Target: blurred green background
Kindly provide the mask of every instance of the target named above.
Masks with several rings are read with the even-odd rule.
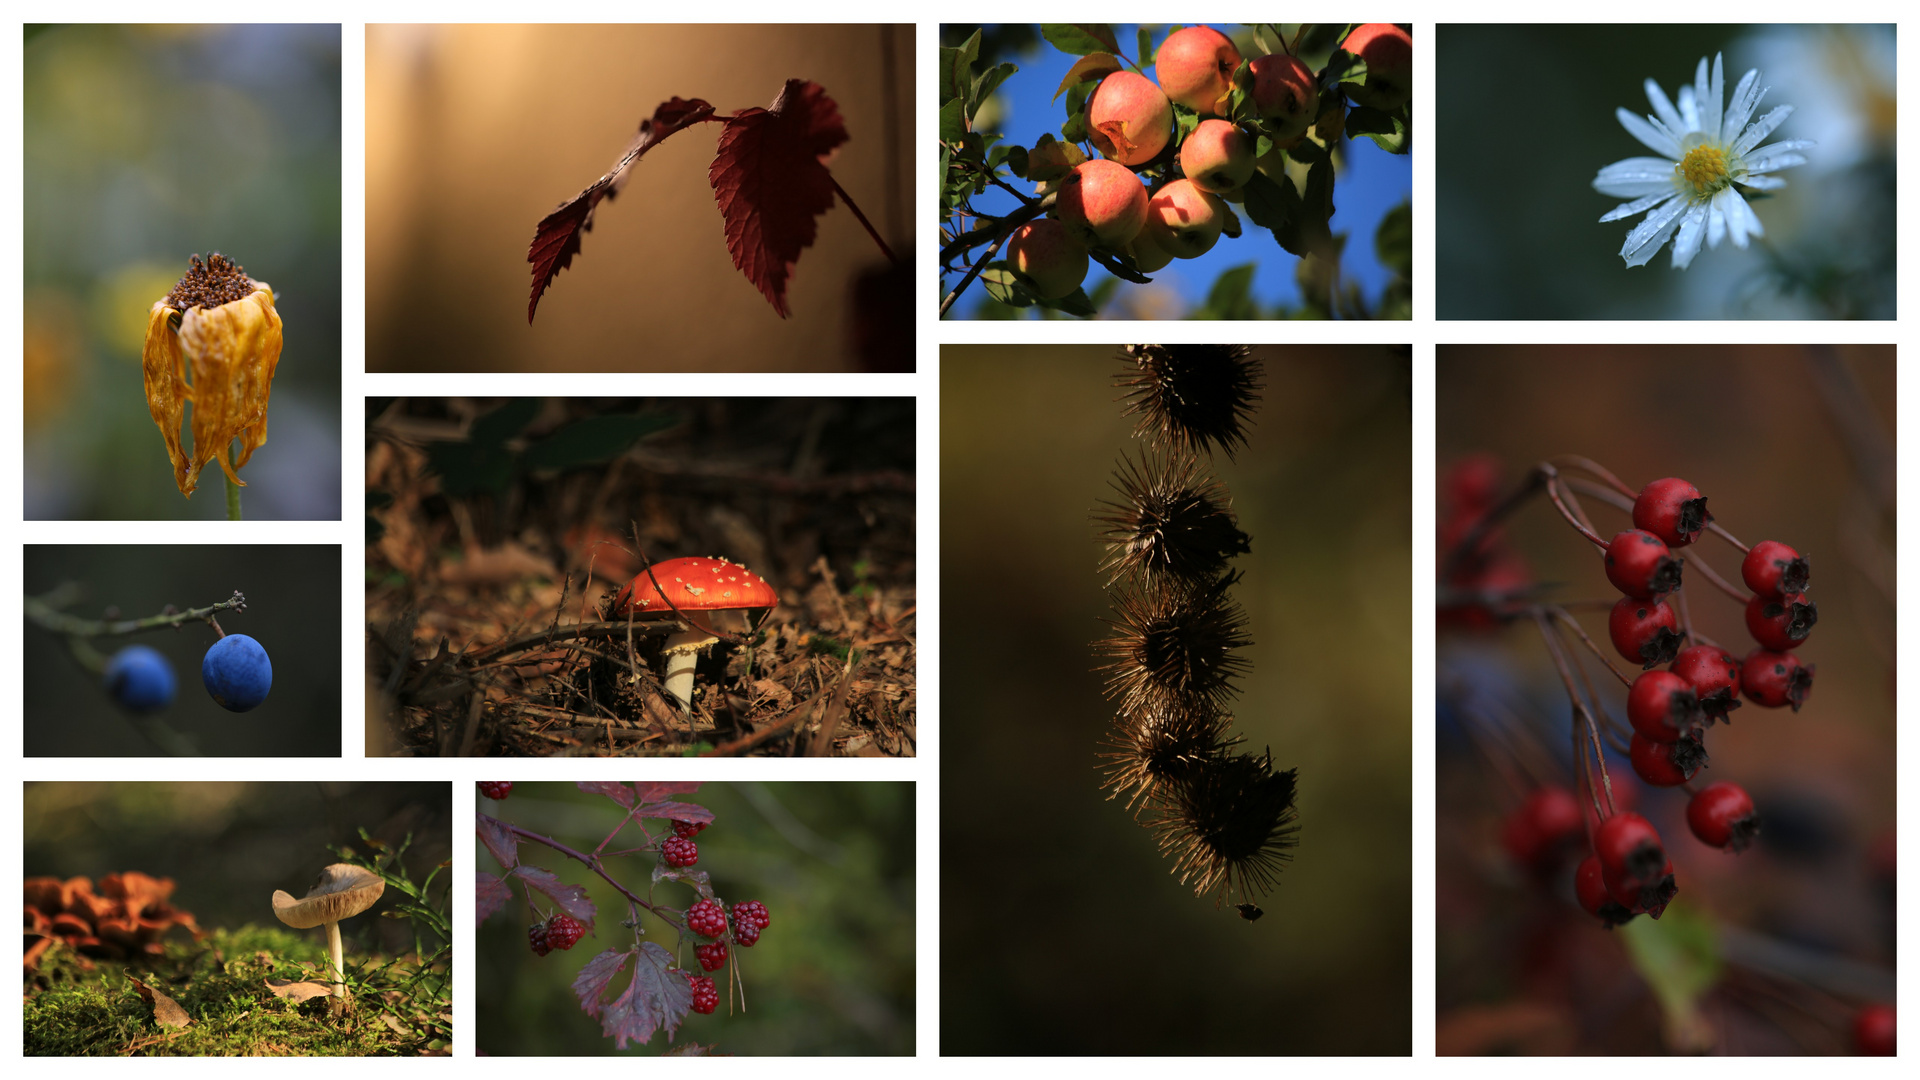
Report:
[[[1440,24],[1437,32],[1436,308],[1441,319],[1889,319],[1895,317],[1895,38],[1893,26],[1579,25]],[[1624,200],[1596,193],[1590,184],[1600,167],[1651,152],[1625,131],[1614,113],[1621,106],[1643,117],[1652,111],[1642,84],[1651,76],[1673,98],[1701,59],[1724,51],[1727,92],[1752,68],[1769,91],[1757,112],[1789,104],[1795,111],[1767,140],[1813,139],[1806,164],[1778,171],[1788,187],[1749,201],[1767,232],[1753,247],[1704,249],[1685,272],[1671,269],[1671,243],[1647,266],[1629,269],[1617,255],[1628,233],[1645,215],[1603,224],[1598,219]]]
[[[1890,346],[1440,346],[1437,355],[1437,454],[1442,471],[1468,453],[1491,453],[1505,465],[1507,490],[1536,462],[1561,453],[1589,456],[1635,488],[1659,477],[1682,476],[1704,492],[1717,522],[1745,543],[1781,539],[1809,557],[1819,624],[1797,654],[1818,669],[1813,691],[1800,712],[1745,705],[1706,738],[1712,761],[1695,782],[1736,781],[1752,795],[1763,824],[1757,846],[1736,857],[1705,847],[1684,824],[1685,792],[1644,786],[1618,755],[1607,760],[1615,791],[1661,830],[1679,882],[1677,904],[1659,924],[1637,919],[1630,933],[1606,933],[1572,903],[1570,863],[1542,885],[1531,885],[1500,849],[1501,820],[1522,798],[1474,750],[1459,701],[1468,690],[1506,703],[1518,721],[1514,741],[1535,747],[1557,773],[1538,781],[1572,785],[1568,697],[1535,628],[1525,624],[1487,635],[1440,634],[1441,709],[1437,746],[1437,961],[1440,1053],[1644,1054],[1666,1052],[1662,1007],[1626,947],[1627,938],[1701,919],[1722,939],[1709,955],[1725,964],[1702,999],[1712,1053],[1809,1054],[1844,1052],[1854,999],[1835,996],[1831,973],[1852,962],[1884,973],[1889,991],[1895,957],[1891,875],[1895,798],[1895,350]],[[1595,551],[1541,498],[1510,517],[1505,533],[1551,601],[1615,600]],[[1696,626],[1740,657],[1753,648],[1741,606],[1711,587],[1686,589]],[[1683,552],[1738,584],[1739,552],[1709,536]],[[1603,536],[1628,527],[1626,513],[1587,497],[1582,503]],[[1812,963],[1789,975],[1756,949],[1785,943]],[[1605,610],[1573,612],[1618,665],[1605,637]],[[1624,717],[1624,690],[1591,662],[1615,718]]]
[[[1193,894],[1170,875],[1151,834],[1099,790],[1098,755],[1112,716],[1088,644],[1104,635],[1108,606],[1090,514],[1121,452],[1137,450],[1110,377],[1123,368],[1114,345],[942,348],[942,1053],[952,1054],[1410,1054],[1411,857],[1409,364],[1404,350],[1386,346],[1258,347],[1267,383],[1238,462],[1214,459],[1253,550],[1233,563],[1246,576],[1231,594],[1247,611],[1253,644],[1233,712],[1250,749],[1271,747],[1276,767],[1299,767],[1300,845],[1256,924]]]
[[[735,1055],[913,1055],[915,1051],[915,786],[911,783],[710,783],[678,799],[709,807],[716,821],[698,835],[699,867],[711,873],[715,894],[729,904],[755,898],[768,905],[772,923],[755,946],[738,951],[747,987],[747,1012],[728,1015],[726,971],[713,973],[723,1001],[713,1015],[689,1014],[674,1043],[714,1045],[716,1053]],[[534,842],[521,843],[522,862],[551,870],[565,882],[584,885],[599,911],[598,925],[570,951],[538,957],[529,949],[527,893],[514,882],[514,900],[476,930],[476,1048],[483,1055],[610,1055],[622,1052],[580,1008],[570,983],[602,951],[632,947],[625,899],[585,867]],[[517,783],[506,801],[479,800],[479,811],[589,852],[621,821],[623,811],[604,795],[584,793],[572,784]],[[607,860],[608,873],[644,897],[654,859],[638,855]],[[690,887],[664,882],[651,896],[656,904],[684,908],[696,897]],[[641,916],[646,938],[674,951],[675,933],[649,914]],[[628,1043],[627,1056],[656,1056],[665,1048],[663,1035],[643,1047]],[[630,824],[608,848],[622,851],[644,841]],[[499,875],[499,863],[475,841],[478,870]],[[678,951],[682,965],[698,970],[690,943]],[[552,902],[535,893],[545,911]],[[656,835],[666,823],[651,821]]]
[[[256,519],[337,520],[340,516],[341,251],[340,34],[338,25],[161,26],[25,26],[24,67],[24,516],[28,519],[219,519],[225,514],[222,479],[209,476],[191,500],[182,497],[144,396],[139,360],[149,311],[189,267],[189,255],[222,251],[273,287],[286,338],[273,386],[268,440],[243,471],[246,516]]]
[[[217,615],[224,631],[252,636],[266,649],[274,671],[268,699],[249,712],[232,713],[212,700],[201,679],[201,661],[217,637],[205,623],[88,640],[105,657],[130,643],[151,646],[172,661],[177,687],[175,702],[158,717],[209,756],[338,757],[341,743],[340,547],[325,545],[27,545],[24,549],[24,592],[35,597],[71,582],[85,591],[66,613],[95,620],[111,605],[127,620],[159,615],[169,603],[181,609],[205,607],[244,592],[248,609]],[[28,622],[24,627],[23,664],[24,751],[27,756],[153,756],[160,752],[132,726],[104,689],[100,677],[85,671],[70,653],[64,637]]]
[[[275,889],[303,896],[323,867],[339,860],[328,845],[350,848],[366,859],[373,854],[358,837],[359,829],[393,849],[413,835],[401,863],[416,884],[450,856],[450,790],[445,782],[356,783],[148,782],[28,783],[23,786],[24,876],[91,877],[132,870],[176,880],[171,903],[191,913],[203,928],[237,927],[249,923],[280,928],[270,905]],[[340,923],[350,956],[375,942],[385,952],[412,951],[412,928],[407,921],[368,917]],[[385,899],[369,913],[376,916],[389,901]]]

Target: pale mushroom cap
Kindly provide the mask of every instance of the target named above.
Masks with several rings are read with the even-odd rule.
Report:
[[[282,889],[274,892],[272,902],[276,916],[284,923],[295,928],[310,928],[351,917],[364,911],[379,899],[384,891],[385,882],[381,877],[364,868],[347,864],[332,864],[324,869],[306,895],[297,900]]]

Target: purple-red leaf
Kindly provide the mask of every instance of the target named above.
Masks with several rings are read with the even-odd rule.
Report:
[[[618,782],[576,782],[577,788],[584,792],[603,795],[613,800],[624,808],[631,809],[636,801],[632,785]]]
[[[505,823],[484,814],[476,814],[478,835],[491,854],[498,860],[505,869],[512,870],[517,864],[517,838]]]
[[[702,782],[635,782],[633,786],[641,803],[663,800],[671,795],[697,793]]]
[[[712,119],[713,107],[701,99],[686,100],[676,96],[658,107],[651,119],[643,120],[637,134],[609,172],[541,220],[526,257],[532,265],[532,286],[528,311],[530,325],[540,299],[559,272],[568,267],[573,256],[581,250],[581,234],[591,230],[595,209],[602,199],[612,199],[627,180],[634,163],[652,147],[683,128]]]
[[[485,921],[504,907],[511,899],[511,890],[501,878],[485,872],[477,872],[476,877],[475,905],[476,909],[476,925]]]
[[[513,870],[512,875],[521,879],[525,885],[546,895],[567,914],[589,926],[594,922],[597,909],[587,897],[584,887],[563,882],[551,872],[538,867],[523,865]]]
[[[815,218],[832,207],[836,188],[822,160],[849,136],[835,104],[817,83],[791,78],[769,109],[748,109],[729,117],[708,176],[725,222],[726,240],[735,265],[762,292],[782,318],[790,316],[785,294],[792,266],[817,235]]]
[[[661,801],[639,806],[632,811],[632,816],[639,818],[666,819],[696,823],[711,823],[714,819],[712,812],[708,809],[697,804],[668,801]]]
[[[664,1029],[669,1041],[692,1006],[691,984],[683,972],[673,968],[673,957],[665,948],[647,941],[634,950],[602,952],[585,966],[572,984],[583,1011],[602,1022],[604,1036],[616,1038],[616,1048],[624,1050],[629,1039],[645,1045],[657,1030]],[[630,961],[635,965],[631,982],[609,1001],[606,996]]]

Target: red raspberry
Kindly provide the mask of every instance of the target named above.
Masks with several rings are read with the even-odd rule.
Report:
[[[702,900],[687,911],[687,924],[690,930],[705,937],[718,938],[725,934],[727,927],[727,922],[725,913],[719,904],[711,900]]]
[[[1700,841],[1714,847],[1723,848],[1737,853],[1744,850],[1759,829],[1751,797],[1739,786],[1729,782],[1717,782],[1702,789],[1692,797],[1687,808],[1687,819],[1691,830]]]
[[[1787,652],[1804,642],[1817,621],[1817,605],[1800,594],[1781,598],[1769,598],[1757,595],[1750,600],[1746,610],[1746,622],[1750,633],[1759,644],[1770,651]]]
[[[735,941],[742,947],[750,947],[756,944],[761,934],[761,929],[757,924],[749,922],[738,922],[735,927]]]
[[[502,800],[508,797],[513,786],[513,782],[476,782],[480,793],[489,799],[497,801]]]
[[[1629,598],[1649,599],[1672,592],[1681,586],[1682,563],[1673,558],[1667,545],[1651,533],[1638,529],[1621,532],[1613,537],[1603,560],[1605,572],[1610,582]]]
[[[1742,579],[1753,592],[1764,597],[1777,598],[1802,593],[1808,588],[1810,568],[1806,558],[1787,545],[1774,541],[1763,541],[1748,550],[1741,567]]]
[[[706,828],[709,822],[693,822],[674,820],[671,825],[676,836],[681,838],[690,839]]]
[[[1583,908],[1596,917],[1601,919],[1609,930],[1634,918],[1634,913],[1614,901],[1605,883],[1598,856],[1589,854],[1581,863],[1576,871],[1575,880],[1576,894]]]
[[[528,931],[529,944],[533,952],[538,956],[544,956],[549,954],[552,948],[548,938],[547,924],[543,922],[538,922],[529,926]]]
[[[1671,860],[1667,860],[1656,875],[1639,884],[1625,879],[1616,879],[1605,875],[1603,867],[1603,879],[1613,899],[1632,914],[1645,913],[1658,920],[1677,892]]]
[[[1680,651],[1669,670],[1692,686],[1707,723],[1717,720],[1726,722],[1729,711],[1739,708],[1740,664],[1726,650],[1704,645],[1696,645]]]
[[[1874,1003],[1863,1007],[1855,1017],[1853,1032],[1856,1052],[1863,1056],[1896,1056],[1896,1038],[1897,1028],[1895,1007],[1887,1004]]]
[[[1699,727],[1704,719],[1696,692],[1687,680],[1669,670],[1647,670],[1635,679],[1628,692],[1627,709],[1629,720],[1637,733],[1652,741],[1670,742]]]
[[[1624,889],[1636,896],[1647,889],[1657,893],[1672,884],[1670,866],[1658,833],[1646,818],[1636,813],[1622,812],[1609,817],[1594,833],[1594,852],[1598,856],[1609,890],[1617,895]],[[1634,909],[1636,904],[1623,902],[1623,906]],[[1665,907],[1663,898],[1658,906]],[[1650,909],[1655,905],[1641,904]]]
[[[556,913],[548,922],[546,928],[547,941],[550,947],[565,950],[572,948],[586,932],[582,924],[570,916]]]
[[[1810,693],[1815,669],[1813,665],[1804,665],[1795,654],[1757,649],[1747,655],[1742,664],[1740,680],[1743,692],[1750,701],[1763,707],[1775,708],[1790,705],[1796,713]]]
[[[1557,856],[1574,841],[1585,834],[1580,805],[1573,793],[1563,788],[1550,786],[1537,789],[1507,818],[1503,831],[1503,844],[1509,854],[1519,865],[1538,872],[1550,871],[1559,861]]]
[[[662,842],[660,850],[668,866],[678,868],[694,865],[698,860],[698,851],[696,843],[689,838],[675,836]]]
[[[1609,630],[1611,641],[1624,658],[1649,670],[1673,660],[1684,639],[1678,631],[1678,621],[1670,606],[1662,602],[1625,597],[1616,604],[1609,617]]]
[[[708,971],[716,970],[723,966],[726,961],[727,947],[724,941],[714,941],[698,946],[695,951],[696,956],[702,968]]]
[[[732,914],[736,925],[751,923],[764,931],[770,924],[770,914],[765,905],[758,901],[746,901],[734,904]]]
[[[690,972],[683,972],[689,979],[692,990],[692,1011],[703,1014],[713,1014],[718,1003],[718,995],[714,980],[710,977],[694,975]]]
[[[1648,783],[1660,787],[1675,787],[1687,782],[1708,759],[1698,734],[1689,734],[1673,742],[1655,742],[1636,733],[1631,739],[1629,757],[1635,773]]]
[[[1641,490],[1632,508],[1632,519],[1636,528],[1649,532],[1673,548],[1683,547],[1693,542],[1713,519],[1706,507],[1706,500],[1693,485],[1679,478],[1668,478],[1650,482]]]

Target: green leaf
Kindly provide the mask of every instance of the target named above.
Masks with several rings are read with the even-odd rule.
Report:
[[[1083,289],[1077,289],[1071,294],[1060,299],[1043,302],[1048,306],[1068,314],[1084,318],[1092,318],[1098,315],[1098,311],[1093,305]]]
[[[1660,920],[1636,919],[1617,929],[1635,969],[1648,984],[1665,1013],[1668,1048],[1681,1053],[1704,1052],[1713,1042],[1713,1030],[1697,1009],[1700,999],[1717,981],[1722,965],[1718,939],[1712,920],[1687,904],[1670,905]]]
[[[1001,63],[981,75],[973,84],[972,105],[967,113],[970,120],[976,115],[981,107],[1004,81],[1019,70],[1013,63]]]
[[[493,411],[477,419],[471,427],[469,435],[470,440],[477,443],[501,444],[524,429],[538,413],[542,401],[534,398],[513,398]]]
[[[1225,206],[1223,201],[1223,209],[1225,214],[1222,230],[1223,235],[1230,239],[1239,239],[1242,234],[1242,225],[1239,217],[1229,206]]]
[[[1376,252],[1381,263],[1402,276],[1410,276],[1411,260],[1412,218],[1411,202],[1402,203],[1390,211],[1383,219],[1377,229],[1375,239]]]
[[[1103,79],[1109,74],[1122,70],[1123,66],[1117,58],[1110,53],[1100,52],[1084,56],[1073,64],[1060,83],[1053,96],[1054,101],[1072,87],[1081,83]]]
[[[1410,140],[1406,121],[1401,111],[1390,113],[1366,106],[1356,106],[1346,115],[1345,132],[1350,139],[1363,137],[1373,140],[1382,150],[1396,154],[1408,153]]]
[[[1243,188],[1243,206],[1249,219],[1259,226],[1277,232],[1287,227],[1288,221],[1298,204],[1298,199],[1291,182],[1277,182],[1264,173],[1256,172]]]
[[[940,53],[941,103],[964,97],[972,85],[972,69],[977,62],[983,33],[977,29],[960,48],[941,48]]]
[[[1036,301],[1018,282],[1017,276],[1008,264],[998,260],[991,263],[978,277],[989,297],[1002,304],[1019,308],[1030,307]]]
[[[939,137],[944,142],[958,142],[964,139],[967,133],[965,121],[965,101],[960,98],[954,98],[941,107],[939,118]]]
[[[1005,160],[1007,167],[1015,176],[1023,178],[1027,177],[1028,161],[1028,154],[1026,148],[1016,145],[1002,148],[996,147],[1006,151]]]
[[[1146,26],[1139,26],[1137,30],[1137,52],[1136,63],[1143,69],[1152,64],[1156,55],[1156,51],[1151,33]]]
[[[522,457],[522,467],[528,470],[564,470],[607,461],[622,454],[641,438],[676,425],[681,420],[676,414],[656,412],[631,414],[591,416],[565,425],[543,440],[530,446]]]
[[[1042,24],[1042,37],[1061,51],[1073,55],[1084,55],[1096,52],[1119,53],[1118,43],[1111,27],[1104,24]]]
[[[1197,313],[1195,317],[1214,319],[1249,319],[1257,317],[1256,306],[1251,300],[1250,291],[1257,264],[1249,263],[1230,268],[1219,275],[1211,288],[1203,309],[1204,315]]]
[[[435,442],[427,446],[428,468],[441,477],[443,493],[455,497],[504,491],[514,474],[515,455],[505,447],[506,441],[530,423],[542,403],[537,399],[512,399],[474,422],[466,440]]]

